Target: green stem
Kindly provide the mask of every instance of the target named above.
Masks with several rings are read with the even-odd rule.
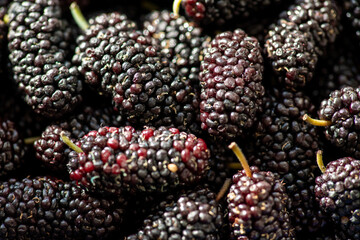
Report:
[[[89,27],[89,25],[87,21],[83,15],[80,8],[76,2],[72,2],[70,6],[70,10],[73,17],[78,26],[84,31],[88,29]]]

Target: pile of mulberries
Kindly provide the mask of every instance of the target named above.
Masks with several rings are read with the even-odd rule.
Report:
[[[317,168],[314,160],[316,156],[316,151],[321,147],[318,136],[319,134],[316,127],[304,123],[302,119],[303,114],[314,112],[315,108],[312,104],[310,98],[300,91],[295,93],[287,90],[274,88],[266,97],[264,111],[257,126],[254,141],[256,150],[250,155],[249,160],[250,164],[256,165],[263,171],[271,171],[284,182],[286,191],[289,197],[292,201],[292,206],[288,209],[291,215],[292,221],[297,231],[305,230],[314,231],[319,229],[325,225],[325,219],[317,207],[314,196],[315,175],[317,174]]]
[[[115,234],[123,219],[124,206],[119,205],[115,200],[108,200],[91,196],[73,183],[68,183],[47,177],[37,177],[35,178],[25,178],[21,180],[11,179],[1,182],[0,195],[0,238],[7,239],[104,239]]]
[[[339,240],[360,239],[359,173],[360,145],[360,71],[358,35],[359,0],[176,0],[172,3],[165,0],[104,1],[80,0],[0,0],[0,239],[81,240],[97,239],[140,240],[298,240]],[[327,165],[321,164],[323,158]]]

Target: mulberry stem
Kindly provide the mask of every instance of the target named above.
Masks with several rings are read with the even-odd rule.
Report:
[[[229,146],[230,149],[234,152],[236,156],[239,160],[242,166],[245,171],[246,175],[251,178],[252,177],[252,173],[249,166],[247,161],[242,151],[237,144],[238,143],[232,142]]]
[[[33,143],[41,138],[40,136],[35,136],[37,137],[32,137],[26,138],[24,139],[24,143],[27,145],[33,144]]]
[[[179,16],[180,5],[182,1],[183,0],[174,0],[173,5],[173,12],[175,16]]]
[[[242,164],[237,162],[230,162],[232,163],[228,163],[226,164],[227,168],[238,170],[243,169]]]
[[[69,138],[70,137],[67,137],[63,131],[60,134],[60,136],[63,142],[70,147],[70,148],[78,153],[82,153],[83,151],[80,147],[76,146]]]
[[[5,14],[3,18],[3,21],[7,26],[9,22],[10,21],[9,16],[8,14]]]
[[[231,184],[231,179],[229,178],[227,178],[224,183],[216,197],[216,201],[218,202],[225,194],[228,190]]]
[[[325,173],[326,169],[324,165],[322,155],[322,151],[320,150],[318,150],[316,156],[317,164],[322,173]]]
[[[87,21],[83,15],[80,9],[80,8],[76,2],[72,2],[70,6],[70,10],[73,17],[78,26],[84,31],[89,28],[89,25]]]
[[[320,120],[311,118],[309,115],[305,114],[303,116],[303,120],[308,123],[315,126],[320,126],[324,127],[332,125],[332,122],[327,120]]]

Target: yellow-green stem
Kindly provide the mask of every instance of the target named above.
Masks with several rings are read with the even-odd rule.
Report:
[[[229,178],[227,178],[224,183],[216,197],[216,201],[218,202],[225,194],[229,188],[231,184],[231,179]]]
[[[232,142],[229,146],[229,147],[234,153],[239,160],[242,166],[245,171],[245,172],[248,177],[252,177],[252,173],[247,161],[242,151],[237,144],[238,143]]]
[[[327,120],[323,120],[315,119],[311,118],[309,115],[305,114],[303,116],[303,120],[308,123],[315,126],[319,126],[324,127],[332,125],[332,122]]]
[[[320,150],[318,150],[316,156],[317,164],[322,173],[325,173],[326,169],[326,167],[324,165],[322,155],[322,151]]]
[[[238,162],[230,162],[232,163],[228,163],[226,164],[227,168],[238,170],[239,170],[243,169],[242,164]]]
[[[182,0],[174,0],[173,5],[173,12],[175,16],[179,16],[180,7]]]
[[[40,139],[40,136],[35,136],[37,137],[33,137],[25,138],[24,141],[25,144],[28,145],[32,144],[39,139]]]
[[[87,21],[83,15],[80,8],[76,2],[75,1],[71,3],[70,8],[71,13],[75,21],[80,28],[84,31],[89,28],[89,25]]]
[[[9,16],[8,14],[5,14],[3,18],[4,23],[7,25],[8,25],[9,21],[10,21]]]
[[[70,148],[78,153],[82,153],[83,151],[83,150],[72,142],[69,138],[69,137],[66,136],[64,132],[61,132],[60,135],[61,138],[64,143],[70,147]]]

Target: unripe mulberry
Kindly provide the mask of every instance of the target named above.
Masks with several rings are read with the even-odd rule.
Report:
[[[77,153],[73,152],[68,165],[70,177],[91,190],[96,191],[120,194],[125,191],[152,192],[164,192],[177,186],[190,185],[202,179],[205,175],[208,169],[209,151],[204,140],[197,138],[192,134],[181,132],[175,128],[171,128],[161,127],[157,129],[151,128],[146,128],[142,131],[136,130],[130,126],[124,127],[102,127],[95,131],[91,131],[76,143],[81,148],[83,152]]]

